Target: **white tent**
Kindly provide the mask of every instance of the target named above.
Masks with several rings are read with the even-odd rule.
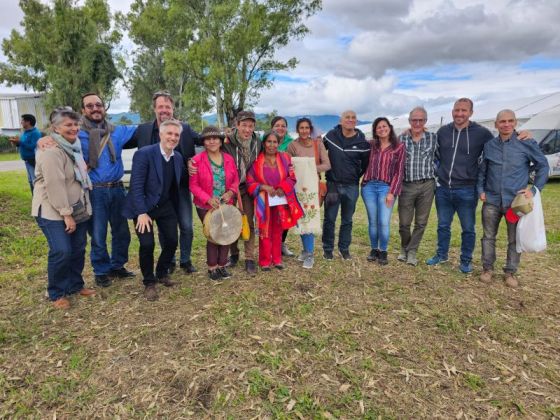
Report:
[[[485,102],[478,103],[475,99],[474,107],[473,120],[485,126],[490,129],[494,129],[494,121],[498,112],[504,109],[512,109],[516,114],[520,126],[536,115],[545,111],[553,111],[560,112],[560,92],[515,99]],[[450,103],[445,106],[434,109],[427,109],[428,113],[428,119],[427,126],[429,130],[436,131],[439,127],[452,121],[451,111],[454,103]],[[408,114],[404,114],[390,119],[397,133],[399,133],[409,127],[408,118]],[[357,127],[366,134],[366,137],[371,138],[371,124],[366,124]]]

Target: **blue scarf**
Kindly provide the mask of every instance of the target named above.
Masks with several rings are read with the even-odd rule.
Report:
[[[76,179],[81,185],[83,189],[92,189],[92,184],[88,174],[87,164],[86,164],[82,154],[81,142],[78,138],[74,143],[70,143],[60,135],[54,132],[50,135],[58,145],[68,156],[72,161],[74,165],[74,170]]]

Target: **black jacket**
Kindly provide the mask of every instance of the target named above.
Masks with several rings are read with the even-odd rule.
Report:
[[[182,123],[183,129],[181,134],[179,143],[175,150],[177,150],[182,156],[184,160],[184,167],[185,169],[181,181],[180,186],[188,188],[188,182],[187,161],[195,155],[195,147],[199,142],[199,134],[192,129],[188,123]],[[126,148],[132,148],[137,147],[140,149],[146,146],[160,142],[159,141],[159,129],[155,120],[154,121],[138,125],[137,129],[130,141],[126,143]]]
[[[353,185],[359,184],[360,177],[364,174],[367,168],[369,160],[370,146],[366,140],[364,134],[360,130],[356,129],[356,134],[352,137],[344,137],[342,131],[341,125],[338,125],[328,132],[323,139],[325,147],[328,151],[331,168],[326,174],[327,181],[340,184]]]
[[[438,163],[437,172],[438,182],[442,185],[449,188],[455,188],[472,186],[476,185],[478,177],[478,170],[481,157],[485,143],[494,137],[488,129],[475,122],[470,121],[468,126],[464,129],[460,130],[456,129],[453,122],[443,126],[438,130],[437,135],[438,148],[436,155],[436,159]]]

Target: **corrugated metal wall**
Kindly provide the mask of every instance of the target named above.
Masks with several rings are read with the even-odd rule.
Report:
[[[37,127],[42,131],[47,125],[47,117],[45,108],[41,96],[9,96],[0,97],[0,128],[3,130],[19,130],[20,126],[20,118],[22,114],[33,114],[37,119]]]

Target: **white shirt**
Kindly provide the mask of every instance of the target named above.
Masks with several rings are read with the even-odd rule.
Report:
[[[166,162],[169,162],[172,156],[173,157],[174,155],[174,150],[172,150],[171,154],[168,156],[164,150],[161,144],[161,142],[159,145],[161,153]]]

